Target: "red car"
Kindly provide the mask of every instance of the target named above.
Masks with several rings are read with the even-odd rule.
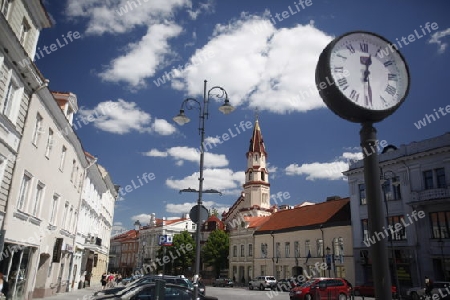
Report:
[[[342,278],[315,278],[308,281],[297,287],[294,287],[290,292],[290,300],[301,300],[324,299],[331,299],[346,300],[350,298],[352,291],[352,287],[350,283],[346,280]]]
[[[373,283],[366,283],[364,284],[359,286],[355,286],[354,289],[354,295],[357,296],[361,296],[374,297],[375,295],[375,288]],[[393,298],[396,299],[397,297],[397,290],[396,286],[391,286],[391,290]]]

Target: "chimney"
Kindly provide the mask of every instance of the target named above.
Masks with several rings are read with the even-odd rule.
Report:
[[[151,227],[155,227],[156,225],[156,217],[155,213],[152,213],[150,219],[150,225]]]
[[[166,217],[163,217],[162,220],[162,226],[165,226],[166,224]]]

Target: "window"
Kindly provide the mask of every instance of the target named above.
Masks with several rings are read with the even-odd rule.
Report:
[[[0,182],[2,182],[4,175],[5,169],[8,162],[7,158],[4,156],[0,154]],[[12,157],[10,158],[14,159],[16,158]]]
[[[280,242],[277,242],[276,245],[276,256],[277,258],[281,257],[281,255]]]
[[[365,184],[360,184],[358,185],[359,189],[359,193],[360,203],[361,205],[365,205],[367,204],[366,197],[365,188]]]
[[[237,247],[235,244],[233,247],[233,257],[237,257]]]
[[[40,182],[39,181],[36,188],[36,192],[33,207],[32,215],[38,217],[39,212],[40,208],[40,205],[43,193],[44,188],[44,184]]]
[[[28,22],[25,18],[23,18],[20,30],[19,38],[20,42],[24,47],[29,32],[31,28]]]
[[[55,194],[54,196],[53,194],[53,199],[51,208],[50,219],[49,223],[51,224],[55,224],[56,222],[56,217],[57,213],[58,203],[60,196]]]
[[[424,171],[423,174],[424,185],[424,189],[433,189],[433,177],[432,170],[427,170],[429,171]]]
[[[364,242],[368,242],[369,240],[369,236],[368,223],[368,219],[364,219],[360,221],[362,222],[362,228],[363,240]]]
[[[290,257],[290,242],[285,242],[285,257],[288,258]]]
[[[261,173],[261,180],[264,181],[265,181],[265,173],[263,170]]]
[[[14,102],[14,98],[18,89],[18,87],[14,82],[13,78],[11,78],[10,82],[6,91],[5,96],[3,103],[2,113],[7,116],[11,116],[12,108],[12,106]]]
[[[401,195],[400,182],[400,178],[398,175],[390,180],[391,181],[392,189],[392,200],[398,200],[402,199]]]
[[[240,255],[241,257],[245,257],[245,246],[243,245],[241,245],[240,250]]]
[[[249,181],[253,180],[253,174],[251,170],[249,173]]]
[[[450,223],[449,225],[450,217],[450,212],[432,212],[434,213],[430,213],[430,219],[432,231],[432,238],[437,239],[446,239],[450,238],[449,231]]]
[[[310,256],[311,254],[310,244],[310,240],[306,240],[305,243],[305,255]]]
[[[68,149],[64,146],[62,146],[62,150],[60,160],[60,164],[59,168],[62,172],[64,170],[64,166],[65,158],[67,150]]]
[[[45,156],[48,158],[50,154],[51,150],[53,146],[53,138],[54,134],[52,129],[49,128],[49,130],[47,142],[46,151]]]
[[[394,239],[392,240],[398,240],[406,240],[406,229],[404,225],[405,224],[403,221],[403,216],[392,216],[388,217],[388,224],[391,225],[393,230],[388,230],[389,235],[388,240]],[[396,227],[395,227],[397,223],[402,225],[400,230],[396,230]]]
[[[322,239],[318,239],[317,242],[317,257],[323,257],[324,255],[323,248],[324,246],[323,241]]]
[[[61,227],[64,228],[65,228],[66,223],[67,221],[69,210],[69,204],[70,203],[66,202],[64,208],[64,213],[63,217],[61,221]]]
[[[446,182],[445,174],[445,170],[444,168],[440,168],[435,170],[436,174],[437,182],[437,188],[445,188],[447,187]]]
[[[261,257],[263,258],[267,258],[268,254],[268,249],[267,244],[263,243],[261,243]]]
[[[75,182],[74,181],[76,174],[75,175],[76,169],[76,162],[74,159],[72,163],[72,168],[70,180],[71,182]]]
[[[299,243],[300,242],[296,241],[294,243],[294,254],[295,258],[301,257],[300,256],[300,252]]]
[[[39,113],[36,115],[36,119],[34,131],[33,135],[32,142],[35,146],[37,146],[40,136],[42,132],[42,123],[43,119],[41,115]]]
[[[253,255],[253,246],[254,245],[250,244],[248,246],[248,256],[252,257]]]
[[[20,188],[19,193],[17,208],[20,210],[24,210],[26,203],[26,199],[28,195],[28,192],[31,179],[31,176],[24,174],[21,184]]]
[[[8,16],[8,12],[9,12],[12,0],[3,0],[2,3],[1,10],[3,14],[5,17],[6,19]]]

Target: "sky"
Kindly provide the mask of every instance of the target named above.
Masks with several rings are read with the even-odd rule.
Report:
[[[411,81],[408,97],[394,114],[375,125],[379,141],[397,146],[441,135],[450,129],[450,101],[448,97],[448,69],[450,65],[450,1],[440,0],[430,3],[423,1],[301,1],[137,0],[45,0],[44,4],[53,23],[51,28],[43,29],[40,35],[35,63],[47,79],[51,90],[77,94],[79,110],[74,120],[74,127],[84,146],[109,171],[114,183],[121,187],[114,214],[115,230],[131,229],[136,220],[146,225],[152,212],[159,218],[179,217],[190,210],[197,200],[197,193],[179,193],[179,189],[198,188],[200,152],[199,112],[196,108],[185,111],[191,122],[180,127],[171,119],[179,113],[183,99],[194,98],[203,105],[204,79],[208,90],[218,85],[224,89],[236,111],[224,116],[218,109],[224,100],[215,96],[221,91],[213,88],[208,107],[209,117],[205,122],[205,141],[211,144],[205,153],[204,189],[217,189],[223,194],[203,194],[203,205],[225,212],[241,194],[246,166],[246,157],[255,119],[258,118],[268,155],[271,195],[284,195],[277,198],[277,204],[295,205],[304,202],[322,202],[329,196],[349,197],[348,183],[342,174],[349,162],[362,157],[359,133],[361,125],[342,119],[329,110],[320,97],[315,84],[315,69],[320,54],[327,44],[344,33],[359,30],[377,33],[399,46],[409,68]],[[428,22],[435,25],[428,31],[422,32]],[[408,35],[415,35],[414,41],[408,42]]]

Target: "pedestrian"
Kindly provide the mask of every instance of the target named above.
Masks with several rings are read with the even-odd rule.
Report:
[[[428,278],[430,277],[425,276],[425,294],[426,298],[427,298],[431,299],[432,297],[433,283],[431,279]]]
[[[3,273],[0,272],[0,291],[2,298],[9,299],[9,285],[7,281],[5,281]]]
[[[104,290],[106,286],[107,282],[107,276],[106,272],[102,274],[101,278],[102,290]]]

